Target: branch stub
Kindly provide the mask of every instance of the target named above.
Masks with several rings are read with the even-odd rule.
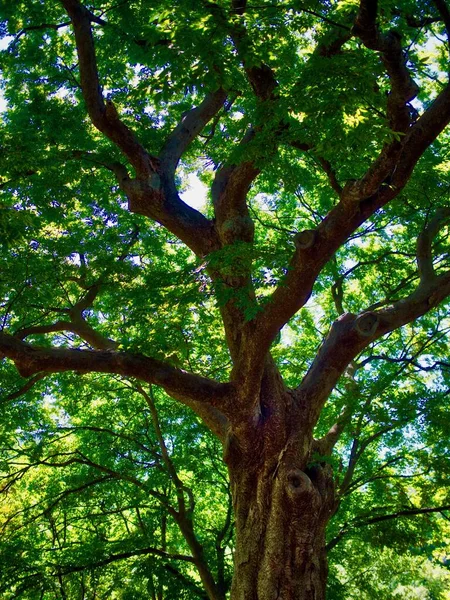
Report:
[[[379,320],[378,316],[372,312],[367,312],[357,317],[356,321],[355,326],[359,334],[363,336],[368,337],[372,336],[375,332],[378,326]]]
[[[296,248],[301,249],[307,249],[311,247],[315,241],[316,233],[314,230],[305,230],[295,234],[294,241]]]

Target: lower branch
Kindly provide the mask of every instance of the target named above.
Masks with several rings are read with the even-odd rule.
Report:
[[[68,371],[76,371],[80,373],[88,373],[95,372],[116,374],[126,377],[133,377],[148,383],[159,385],[174,398],[189,406],[194,402],[204,402],[217,407],[226,405],[232,395],[233,390],[231,384],[220,383],[210,379],[184,371],[162,361],[142,355],[123,352],[78,350],[79,349],[48,348],[31,345],[5,333],[0,333],[0,356],[12,359],[22,377],[30,377],[39,373],[52,373]]]
[[[179,560],[192,563],[195,561],[191,556],[179,554],[170,554],[156,548],[149,547],[131,551],[110,555],[110,556],[101,560],[84,565],[64,566],[66,565],[56,565],[63,575],[67,575],[71,573],[83,571],[88,569],[92,569],[104,566],[117,561],[137,556],[148,555],[152,555],[174,560]]]
[[[352,529],[374,524],[378,522],[395,519],[401,517],[411,517],[423,514],[438,513],[445,511],[450,510],[450,505],[446,505],[442,506],[400,510],[395,512],[366,519],[367,520],[360,520],[366,517],[361,517],[351,523],[346,523],[335,538],[332,539],[326,546],[327,551],[332,549],[346,536],[351,533]]]

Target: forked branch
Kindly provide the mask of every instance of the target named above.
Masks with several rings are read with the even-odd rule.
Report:
[[[391,306],[375,311],[362,312],[358,315],[347,313],[341,316],[334,322],[326,339],[297,391],[303,402],[310,405],[311,428],[317,423],[323,404],[347,366],[362,350],[384,335],[415,320],[429,311],[450,296],[450,270],[437,276],[433,269],[431,257],[428,252],[432,242],[432,238],[450,217],[450,210],[441,210],[424,229],[419,239],[418,247],[419,253],[425,249],[418,262],[422,269],[421,281],[415,291],[407,297],[396,302]],[[424,274],[424,262],[427,267]]]
[[[401,144],[402,149],[397,161],[389,165],[390,177],[383,181],[382,176],[387,168],[387,156],[382,153],[361,179],[344,188],[340,201],[314,230],[308,230],[308,244],[297,244],[285,276],[283,280],[273,293],[265,307],[248,326],[246,331],[249,347],[253,348],[253,353],[246,352],[240,359],[240,370],[243,375],[259,369],[269,348],[279,331],[296,312],[308,301],[317,277],[325,265],[353,233],[376,211],[398,195],[405,186],[420,157],[450,122],[450,85],[447,85],[431,105],[405,136]]]

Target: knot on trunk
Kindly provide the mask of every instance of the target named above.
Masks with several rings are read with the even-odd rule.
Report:
[[[294,498],[298,499],[298,498],[306,495],[309,496],[314,493],[314,489],[312,483],[309,477],[304,472],[299,469],[292,469],[286,474],[287,490],[289,495]]]

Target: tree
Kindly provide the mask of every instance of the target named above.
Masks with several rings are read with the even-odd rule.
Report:
[[[65,492],[63,474],[54,497],[62,500],[117,479],[141,488],[152,500],[147,518],[159,532],[147,553],[163,559],[173,580],[200,592],[189,572],[172,566],[177,559],[194,565],[206,596],[215,600],[227,595],[226,548],[234,548],[231,599],[324,599],[328,551],[363,527],[377,537],[416,534],[425,542],[424,519],[430,529],[442,527],[440,515],[450,508],[446,481],[448,449],[441,442],[449,432],[448,297],[450,293],[448,133],[450,94],[448,79],[450,12],[445,2],[295,2],[158,2],[134,1],[93,3],[70,0],[46,3],[3,3],[3,34],[12,36],[3,57],[3,84],[6,103],[2,131],[3,167],[1,227],[5,230],[2,258],[3,329],[0,338],[6,400],[22,410],[4,418],[6,460],[15,467],[4,475],[10,491],[32,468],[65,467],[71,482]],[[202,457],[221,443],[231,489],[235,543],[230,542],[231,515],[225,508],[216,531],[216,557],[198,535],[198,515],[167,435],[177,425],[185,459],[195,444],[200,473]],[[159,425],[154,388],[189,408],[217,440],[188,433],[193,416]],[[157,478],[147,483],[127,472],[127,454],[135,457],[136,445],[154,457],[145,464],[162,466],[172,485],[169,491]],[[143,441],[144,419],[129,439],[122,422],[109,422],[137,400],[154,426],[150,441]],[[203,212],[181,200],[185,177],[194,171],[210,190]],[[158,501],[184,540],[186,553],[173,552],[176,533],[168,543],[153,511]],[[60,408],[57,418],[29,433],[25,423],[43,402]],[[112,436],[119,455],[84,449],[82,432],[96,430],[100,441]],[[84,585],[58,562],[59,597],[68,597],[65,585]],[[143,500],[123,486],[119,512],[138,509]],[[50,503],[47,512],[54,545],[59,543]],[[67,430],[76,428],[78,437],[64,441]],[[95,410],[101,388],[105,410]]]

